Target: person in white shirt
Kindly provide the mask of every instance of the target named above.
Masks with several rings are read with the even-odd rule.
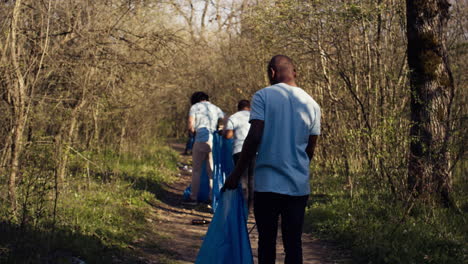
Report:
[[[276,55],[271,60],[268,66],[268,76],[272,85],[256,92],[251,102],[250,130],[245,140],[239,160],[235,168],[226,181],[223,189],[236,189],[243,172],[251,160],[256,158],[254,193],[254,213],[259,235],[258,248],[258,264],[274,264],[276,255],[276,239],[279,219],[281,215],[281,226],[286,264],[302,264],[302,243],[301,238],[306,204],[310,193],[309,168],[314,152],[320,129],[321,110],[319,106],[310,95],[296,85],[296,72],[292,61],[289,57],[282,55]]]
[[[192,180],[191,184],[192,188],[189,202],[196,203],[198,195],[200,182],[200,178],[204,162],[206,166],[207,173],[210,179],[210,194],[211,192],[211,187],[213,166],[212,149],[213,133],[217,130],[219,122],[224,118],[224,113],[219,107],[209,102],[209,96],[203,92],[195,92],[191,97],[191,101],[192,105],[189,112],[188,121],[188,131],[195,134],[195,141],[192,150]]]
[[[233,155],[234,165],[238,162],[244,141],[247,136],[250,126],[249,120],[250,118],[250,101],[246,100],[241,100],[238,104],[238,112],[230,116],[227,122],[224,132],[224,137],[228,139],[232,138],[234,139],[233,146]],[[251,160],[247,169],[243,174],[241,178],[242,190],[243,190],[244,198],[247,204],[248,209],[253,208],[253,192],[254,174],[255,160]]]

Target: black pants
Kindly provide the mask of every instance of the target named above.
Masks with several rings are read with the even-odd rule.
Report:
[[[253,207],[254,187],[254,175],[255,163],[255,159],[254,159],[249,163],[247,171],[242,175],[242,177],[241,182],[244,195],[244,199],[247,201],[247,205],[249,210]],[[233,155],[234,164],[238,164],[237,163],[240,157],[240,153],[237,153]]]
[[[285,264],[302,264],[302,242],[301,238],[306,204],[308,199],[308,195],[304,196],[292,196],[266,192],[254,192],[254,210],[255,218],[259,235],[258,248],[258,256],[259,264],[275,264],[276,250],[276,242],[279,216],[281,216],[281,226],[283,242],[285,254]]]

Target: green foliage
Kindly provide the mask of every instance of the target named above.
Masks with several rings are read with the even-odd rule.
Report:
[[[85,187],[76,184],[72,190],[63,194],[66,198],[59,204],[62,210],[59,214],[58,220],[62,225],[71,227],[75,233],[76,232],[97,237],[107,246],[112,246],[123,247],[134,239],[144,226],[144,220],[145,212],[149,207],[144,200],[152,200],[154,196],[150,193],[145,191],[134,190],[131,184],[125,181],[120,180],[116,180],[109,183],[97,183],[93,181]]]
[[[68,259],[72,256],[79,257],[89,263],[112,263],[118,259],[128,259],[127,248],[144,234],[156,232],[158,230],[148,230],[147,219],[151,210],[151,204],[155,204],[160,184],[171,182],[176,166],[177,153],[158,142],[132,152],[119,154],[110,151],[99,153],[86,152],[82,153],[75,152],[70,155],[70,171],[65,188],[59,193],[56,213],[54,215],[54,193],[51,187],[45,188],[38,173],[25,174],[21,187],[21,198],[26,199],[27,188],[37,191],[34,197],[29,197],[27,202],[22,203],[22,216],[16,223],[7,217],[3,207],[0,228],[7,235],[0,237],[0,262],[17,263],[38,263],[45,259]],[[27,163],[31,171],[40,170],[41,157],[47,157],[47,151],[42,148],[34,150],[40,154],[31,158]],[[50,169],[42,171],[44,175],[54,170]],[[42,208],[45,213],[39,214],[37,208]],[[53,177],[49,176],[48,176],[53,184]],[[41,167],[48,166],[49,162]]]
[[[394,200],[388,192],[373,193],[368,191],[364,188],[360,188],[352,199],[338,187],[340,176],[332,178],[319,177],[313,179],[312,184],[315,190],[307,210],[305,226],[306,230],[323,237],[335,240],[352,250],[353,260],[358,263],[466,263],[468,232],[466,221],[467,212],[460,213],[449,209],[434,208],[423,204],[413,204]],[[458,197],[461,201],[466,200],[466,197]]]

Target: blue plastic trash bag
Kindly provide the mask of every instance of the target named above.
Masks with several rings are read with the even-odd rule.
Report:
[[[206,163],[204,163],[202,169],[201,177],[200,182],[199,192],[197,197],[197,201],[204,202],[208,200],[209,200],[209,194],[210,190],[209,183],[209,179],[206,168]],[[190,199],[191,191],[192,191],[191,186],[190,184],[184,191],[183,194],[183,199],[186,200]]]
[[[232,171],[234,167],[232,155],[233,141],[232,139],[226,139],[221,136],[217,133],[213,133],[213,144],[212,151],[214,167],[213,172],[213,190],[212,205],[213,211],[217,211],[216,210],[220,197],[222,188],[226,179]]]
[[[234,164],[232,156],[233,139],[225,139],[217,132],[213,132],[213,139],[212,149],[213,161],[213,186],[212,197],[209,197],[210,188],[209,179],[206,168],[206,164],[204,162],[200,182],[200,190],[197,199],[198,201],[202,202],[212,199],[212,207],[214,212],[216,210],[220,197],[221,189],[223,186],[226,179],[232,171],[234,167]],[[184,190],[183,197],[185,200],[189,199],[191,194],[191,187],[190,185]]]
[[[235,190],[228,190],[222,193],[217,209],[209,226],[206,236],[200,249],[195,264],[253,264],[253,257],[247,229],[247,212],[243,197],[242,190],[240,187]]]
[[[186,200],[190,199],[191,191],[191,184],[184,190],[183,195],[183,199]]]

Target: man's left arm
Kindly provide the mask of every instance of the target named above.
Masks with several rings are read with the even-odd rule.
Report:
[[[244,142],[241,154],[239,160],[236,165],[233,171],[226,180],[223,189],[235,189],[238,187],[240,179],[242,174],[247,168],[251,160],[255,158],[259,145],[260,145],[264,130],[264,120],[252,120],[250,129],[246,138]]]
[[[313,113],[314,115],[313,122],[311,126],[309,131],[309,135],[308,144],[306,148],[306,152],[308,156],[310,161],[311,161],[314,155],[315,149],[317,142],[319,134],[320,136],[321,130],[321,110],[317,103],[314,107]]]
[[[227,139],[230,139],[234,137],[234,127],[233,120],[231,118],[227,118],[225,124],[223,132],[223,137]]]
[[[233,138],[234,136],[234,132],[233,130],[225,129],[223,132],[223,134],[224,138],[229,139]]]
[[[225,127],[225,124],[227,116],[225,114],[218,106],[217,111],[218,111],[217,115],[218,117],[217,124],[217,131],[218,129],[220,134],[221,134]]]

